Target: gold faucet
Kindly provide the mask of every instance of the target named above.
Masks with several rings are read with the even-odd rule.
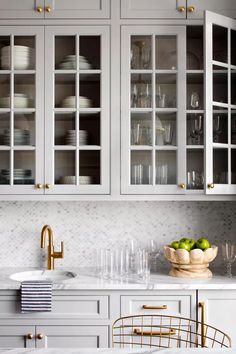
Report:
[[[49,238],[48,247],[48,264],[47,269],[52,270],[54,269],[54,259],[57,258],[64,258],[64,244],[65,243],[61,242],[61,251],[59,252],[55,252],[54,250],[53,237],[53,233],[52,228],[48,225],[44,225],[41,232],[41,248],[45,248],[45,242],[46,234],[48,234],[48,240]]]

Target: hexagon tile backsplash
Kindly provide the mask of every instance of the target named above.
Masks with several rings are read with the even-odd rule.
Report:
[[[56,261],[56,266],[68,267],[87,266],[93,265],[93,255],[96,248],[101,247],[111,248],[120,247],[133,238],[139,241],[144,245],[151,239],[155,239],[160,247],[174,239],[186,236],[195,237],[206,235],[212,242],[219,244],[224,240],[232,239],[236,240],[236,202],[45,202],[1,202],[0,207],[0,267],[12,266],[27,267],[38,267],[43,265],[42,252],[40,248],[40,234],[43,224],[50,224],[54,232],[54,239],[56,248],[60,247],[60,240],[65,242],[65,259]],[[215,263],[221,263],[220,256]],[[160,258],[160,263],[164,262],[164,258]]]

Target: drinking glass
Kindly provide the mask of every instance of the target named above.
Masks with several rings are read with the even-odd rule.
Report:
[[[131,106],[132,108],[136,108],[138,104],[138,89],[137,84],[132,84],[131,87]]]
[[[151,239],[147,248],[147,250],[149,257],[150,266],[150,270],[152,273],[156,273],[158,270],[158,258],[160,254],[160,250],[161,249],[157,248],[156,242],[152,239]]]
[[[156,96],[157,106],[159,108],[164,108],[166,107],[167,99],[167,95],[165,94],[161,94]]]
[[[201,136],[203,132],[203,119],[202,115],[193,115],[191,118],[191,120],[190,135],[192,139],[192,143],[196,145],[200,145],[201,141]]]
[[[168,180],[168,165],[164,164],[165,165],[160,165],[156,167],[156,184],[167,184]]]
[[[131,183],[134,184],[143,184],[143,165],[141,164],[135,164],[131,166]]]
[[[138,122],[137,124],[133,124],[131,128],[131,145],[140,145],[141,143],[141,126]]]
[[[137,69],[138,67],[139,52],[139,48],[136,45],[132,44],[131,49],[130,57],[131,65],[131,69]]]
[[[138,96],[138,107],[143,108],[150,108],[151,106],[151,85],[147,83],[143,83],[141,84],[140,84]]]
[[[188,189],[196,189],[197,184],[196,177],[196,172],[194,171],[188,171],[187,174],[187,185]]]
[[[145,165],[144,168],[144,184],[148,184],[148,185],[152,183],[152,165]]]
[[[148,252],[144,249],[139,248],[136,253],[136,265],[137,273],[138,277],[144,280],[148,280],[150,276],[150,261]]]
[[[163,124],[163,130],[164,128],[163,135],[163,139],[164,145],[170,145],[172,144],[173,132],[173,125],[170,123],[167,123]]]
[[[150,67],[151,57],[151,50],[150,45],[145,43],[146,44],[142,45],[141,54],[141,58],[142,68],[147,69],[151,68]]]
[[[222,132],[221,127],[221,123],[220,116],[218,115],[213,117],[213,142],[219,143],[217,142],[219,142],[219,138]]]
[[[222,245],[222,253],[223,259],[225,263],[226,269],[226,276],[230,278],[232,278],[232,265],[236,258],[236,245],[228,242],[227,242],[223,244]]]
[[[191,109],[195,110],[200,108],[200,98],[198,93],[196,92],[192,92],[190,98],[190,105]]]

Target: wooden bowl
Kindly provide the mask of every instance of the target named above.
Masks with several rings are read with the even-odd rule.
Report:
[[[218,247],[213,245],[204,251],[200,249],[194,249],[189,252],[189,251],[183,249],[179,249],[175,250],[175,249],[168,246],[164,246],[164,254],[165,256],[171,264],[172,268],[169,274],[174,277],[189,278],[208,278],[212,277],[212,272],[208,269],[209,263],[213,261],[217,255],[218,251]]]

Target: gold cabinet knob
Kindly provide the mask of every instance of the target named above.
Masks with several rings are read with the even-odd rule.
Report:
[[[34,336],[33,335],[32,333],[28,333],[27,335],[27,339],[32,340]]]
[[[43,9],[41,6],[37,6],[36,10],[38,13],[42,13]]]
[[[40,333],[38,334],[37,335],[37,339],[42,340],[44,337],[45,336],[41,333]]]
[[[195,7],[193,6],[189,6],[188,8],[188,12],[193,13],[195,11]]]
[[[43,188],[43,184],[39,183],[37,183],[35,187],[38,189],[42,189]]]
[[[182,183],[180,185],[179,183],[179,187],[182,189],[185,189],[186,188],[186,184]]]
[[[209,185],[208,183],[208,188],[211,189],[213,189],[215,187],[214,183],[210,183]]]
[[[52,188],[51,187],[51,185],[47,183],[46,185],[45,183],[45,188],[48,189]]]
[[[46,12],[50,13],[51,11],[51,7],[50,6],[46,6],[45,8]]]
[[[181,13],[185,12],[185,7],[184,6],[180,6],[177,8],[178,12],[182,12]]]

